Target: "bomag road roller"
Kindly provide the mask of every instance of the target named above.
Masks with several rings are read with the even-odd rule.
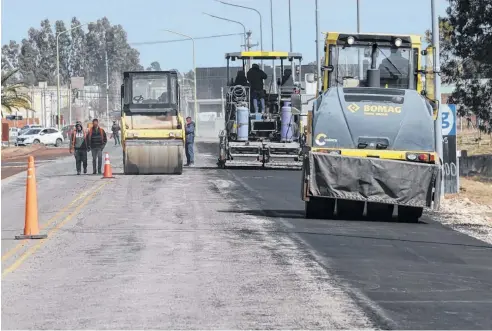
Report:
[[[178,75],[176,71],[140,71],[136,72],[124,72],[124,79],[121,89],[122,109],[121,122],[124,174],[181,174],[183,169],[183,153],[185,140],[184,123],[179,111],[179,92]]]
[[[421,50],[421,37],[412,35],[398,35],[327,33],[325,41],[325,59],[323,67],[323,82],[313,108],[308,114],[308,121],[301,193],[307,218],[324,218],[359,219],[365,216],[370,219],[377,220],[391,219],[396,216],[400,221],[417,222],[426,206],[438,209],[441,178],[441,162],[436,151],[436,145],[443,141],[436,139],[435,128],[439,103],[428,94],[424,79],[435,72],[421,69],[421,55],[428,55],[428,50]]]
[[[298,53],[249,51],[245,52],[227,53],[225,57],[227,61],[227,77],[228,85],[226,89],[225,107],[225,129],[219,133],[219,149],[218,166],[222,168],[229,166],[267,166],[286,168],[301,168],[301,147],[302,117],[301,110],[293,105],[293,101],[301,99],[294,97],[300,94],[301,63],[302,55]],[[285,74],[275,82],[272,77],[268,77],[270,84],[265,83],[263,91],[252,91],[247,80],[250,64],[255,64],[261,60],[280,60],[281,73],[284,73],[284,61],[290,61],[288,68],[294,67],[294,62],[298,62],[298,71],[289,69],[289,74]],[[253,98],[255,93],[263,95],[264,109],[256,113]],[[230,67],[230,61],[242,60],[242,67]],[[236,76],[240,70],[243,75]],[[242,82],[238,83],[241,76]],[[258,107],[263,103],[258,102]]]

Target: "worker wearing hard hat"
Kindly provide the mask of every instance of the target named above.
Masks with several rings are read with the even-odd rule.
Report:
[[[69,149],[70,153],[74,153],[76,164],[77,175],[80,175],[82,166],[83,165],[84,174],[87,173],[87,151],[88,153],[87,137],[85,132],[80,121],[77,121],[75,125],[75,130],[72,131],[70,137],[70,145]]]

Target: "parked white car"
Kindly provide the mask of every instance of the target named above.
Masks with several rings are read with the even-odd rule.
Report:
[[[59,147],[63,144],[64,140],[63,136],[61,132],[54,128],[32,128],[17,137],[16,145],[21,146],[25,146],[33,144],[37,144],[54,145]]]

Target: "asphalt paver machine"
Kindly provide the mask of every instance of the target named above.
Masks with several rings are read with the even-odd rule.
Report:
[[[301,67],[302,55],[299,53],[250,51],[244,52],[227,53],[225,57],[227,61],[227,76],[228,86],[226,86],[224,123],[225,127],[219,134],[220,144],[218,166],[223,168],[227,166],[252,166],[295,167],[301,168],[302,126],[301,117],[308,114],[302,114],[301,110],[292,105],[293,97],[301,93]],[[297,70],[292,71],[289,78],[280,77],[275,83],[271,77],[266,78],[271,82],[264,85],[264,92],[265,108],[262,113],[256,113],[253,106],[252,93],[248,84],[234,85],[235,72],[242,69],[246,76],[252,63],[257,63],[261,61],[274,60],[279,61],[282,75],[284,71],[284,62],[289,62],[285,68],[293,68],[297,62]],[[241,61],[242,67],[231,67],[231,62]]]

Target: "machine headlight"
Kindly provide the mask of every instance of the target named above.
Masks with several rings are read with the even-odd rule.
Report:
[[[402,40],[399,38],[397,38],[394,43],[396,47],[400,47],[402,44]]]
[[[349,36],[347,39],[347,43],[350,45],[352,45],[355,41],[354,37],[353,36]]]
[[[175,133],[174,132],[170,132],[169,135],[169,137],[175,137]]]

